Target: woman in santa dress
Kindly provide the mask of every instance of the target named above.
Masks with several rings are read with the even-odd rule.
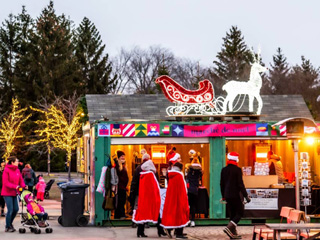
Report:
[[[144,224],[150,222],[156,224],[158,223],[160,208],[161,201],[160,194],[160,188],[157,180],[155,175],[156,169],[152,161],[153,160],[148,160],[141,165],[141,169],[139,183],[139,193],[138,197],[136,210],[134,210],[132,221],[138,225],[137,230],[137,237],[147,237],[144,232]]]
[[[175,162],[172,167],[168,172],[168,186],[162,215],[161,226],[168,230],[168,235],[171,236],[171,229],[176,229],[176,239],[187,239],[188,237],[183,234],[183,228],[189,224],[189,206],[187,192],[186,183],[185,183],[183,174],[181,171],[183,165],[179,162]]]

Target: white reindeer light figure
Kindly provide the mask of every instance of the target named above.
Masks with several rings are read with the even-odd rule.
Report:
[[[253,106],[254,98],[256,98],[258,102],[258,108],[256,113],[260,116],[263,104],[260,94],[260,90],[262,86],[262,79],[260,73],[264,72],[268,69],[260,65],[260,49],[258,50],[257,59],[253,51],[252,52],[254,58],[254,62],[251,67],[250,76],[249,81],[245,82],[237,81],[233,80],[228,82],[224,85],[223,85],[222,89],[227,92],[227,96],[224,101],[223,108],[223,112],[229,112],[233,111],[233,103],[236,97],[241,94],[249,95],[249,111],[253,113]]]

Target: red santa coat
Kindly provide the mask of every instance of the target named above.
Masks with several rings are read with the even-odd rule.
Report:
[[[157,223],[159,215],[160,209],[161,200],[160,195],[160,188],[157,180],[154,173],[151,171],[140,172],[139,190],[138,205],[136,210],[134,210],[132,221],[136,223],[136,224],[140,224],[148,222]]]
[[[187,194],[187,190],[186,186],[182,172],[174,170],[168,170],[168,186],[162,215],[161,226],[168,229],[175,228],[181,228],[187,226],[189,223],[189,206]]]

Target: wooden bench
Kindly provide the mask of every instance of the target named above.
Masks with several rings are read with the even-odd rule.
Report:
[[[273,230],[269,229],[264,225],[255,225],[253,231],[253,235],[252,240],[256,240],[256,236],[260,237],[258,238],[259,240],[264,239],[261,237],[262,233],[273,233]],[[285,218],[286,223],[288,218],[291,210],[294,210],[294,208],[283,206],[281,209],[280,216],[281,218],[280,223],[282,223]]]

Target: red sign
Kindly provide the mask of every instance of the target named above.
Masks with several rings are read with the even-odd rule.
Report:
[[[224,136],[228,137],[237,136],[257,136],[256,124],[214,124],[210,125],[194,126],[184,125],[184,137],[215,137]]]

